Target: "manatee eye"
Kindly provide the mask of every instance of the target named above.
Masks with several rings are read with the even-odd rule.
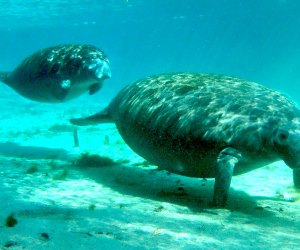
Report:
[[[288,132],[284,131],[286,132],[281,132],[279,135],[279,139],[282,140],[282,141],[287,139],[288,137]]]
[[[287,130],[283,129],[277,129],[275,132],[275,140],[278,144],[283,145],[287,143],[287,140],[289,136],[289,132]]]

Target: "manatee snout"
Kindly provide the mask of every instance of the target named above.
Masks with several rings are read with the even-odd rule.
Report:
[[[277,146],[278,150],[282,156],[282,158],[289,167],[293,169],[300,169],[300,131],[296,130],[286,129],[278,129],[276,133],[274,141],[275,141],[275,145]]]
[[[294,185],[296,188],[300,188],[300,131],[298,130],[286,129],[279,129],[275,131],[274,136],[274,143],[282,157],[282,158],[287,165],[293,170],[293,177]]]
[[[111,73],[109,60],[108,59],[100,60],[102,59],[98,59],[91,62],[87,64],[89,70],[92,71],[97,79],[107,79],[111,78]]]
[[[297,145],[293,145],[283,157],[284,162],[291,168],[294,169],[300,169],[300,146],[298,143]]]

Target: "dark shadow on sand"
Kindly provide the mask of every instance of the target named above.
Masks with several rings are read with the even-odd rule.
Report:
[[[0,155],[7,157],[25,158],[30,159],[61,159],[66,160],[68,156],[68,152],[66,150],[62,149],[58,149],[43,147],[26,146],[22,146],[16,143],[7,142],[5,143],[0,143]]]
[[[183,177],[178,175],[168,173],[164,171],[152,170],[148,170],[144,168],[138,168],[121,165],[116,165],[114,166],[95,168],[86,167],[86,168],[81,167],[83,173],[87,175],[90,178],[123,194],[146,198],[175,204],[189,208],[192,213],[217,213],[218,209],[210,208],[209,203],[212,197],[214,181],[211,179],[205,181],[200,179]],[[268,217],[273,216],[273,212],[265,209],[257,205],[257,200],[249,195],[245,192],[231,188],[230,191],[230,198],[226,209],[227,209],[233,212],[240,212],[244,214],[248,214],[255,217]]]

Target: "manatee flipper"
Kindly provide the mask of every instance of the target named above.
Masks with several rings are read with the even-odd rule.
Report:
[[[296,188],[300,189],[300,169],[293,169],[293,177],[294,185]]]
[[[101,89],[102,85],[98,83],[94,83],[96,84],[91,85],[89,89],[89,94],[92,95],[99,91]]]
[[[10,73],[11,72],[0,72],[0,81],[6,83],[6,80],[8,76]]]
[[[66,80],[58,81],[56,81],[58,82],[54,84],[53,83],[54,87],[52,90],[52,94],[59,100],[64,100],[68,94],[71,88],[71,81],[67,79]]]
[[[223,149],[219,154],[217,160],[215,169],[216,173],[215,174],[215,178],[214,191],[213,200],[211,204],[212,206],[223,207],[226,205],[227,200],[231,181],[235,165],[238,163],[241,158],[241,153],[235,149],[230,147]]]
[[[83,118],[71,119],[70,120],[70,121],[72,124],[80,126],[93,125],[101,123],[112,123],[114,122],[107,109],[105,109],[91,116]]]

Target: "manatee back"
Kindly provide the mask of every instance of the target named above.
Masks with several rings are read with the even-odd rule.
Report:
[[[24,59],[18,67],[13,71],[11,75],[12,81],[17,81],[21,82],[37,80],[43,79],[47,77],[53,77],[55,76],[62,79],[66,76],[76,76],[80,74],[84,77],[84,74],[89,74],[89,70],[92,65],[97,63],[100,60],[106,60],[107,57],[104,52],[103,52],[94,46],[90,45],[60,45],[42,49],[28,57]]]
[[[206,74],[165,74],[149,77],[125,87],[110,104],[109,109],[117,125],[122,123],[122,127],[141,126],[153,131],[157,137],[167,135],[173,138],[199,138],[203,141],[225,145],[241,145],[252,149],[259,148],[270,135],[271,128],[288,124],[295,118],[300,118],[299,111],[293,102],[277,92],[258,84],[232,77]]]

